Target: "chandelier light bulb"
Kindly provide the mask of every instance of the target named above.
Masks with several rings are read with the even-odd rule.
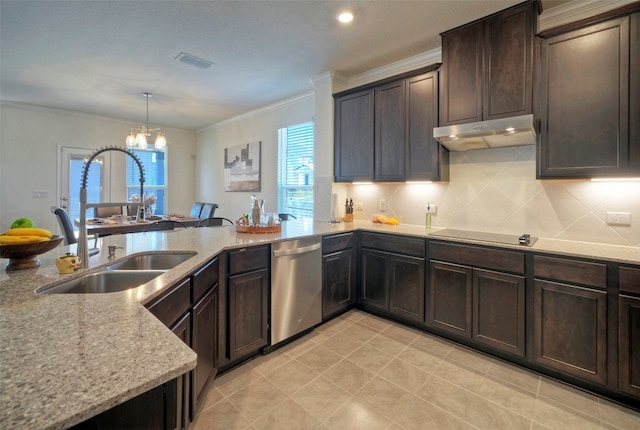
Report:
[[[136,136],[133,129],[131,129],[129,134],[127,135],[125,143],[126,142],[126,147],[132,147],[136,145]]]
[[[166,147],[167,146],[167,142],[165,137],[163,136],[162,132],[158,132],[157,138],[156,138],[155,142],[155,146],[157,149],[161,149]]]
[[[142,149],[146,149],[148,145],[147,144],[147,140],[145,134],[141,131],[137,133],[135,140],[136,145],[140,148]]]

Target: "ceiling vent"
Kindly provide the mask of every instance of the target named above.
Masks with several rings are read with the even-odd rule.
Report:
[[[211,69],[214,65],[214,63],[194,56],[185,52],[181,52],[175,59],[183,63],[205,70]]]

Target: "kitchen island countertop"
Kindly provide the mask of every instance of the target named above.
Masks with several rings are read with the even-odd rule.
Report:
[[[205,228],[108,236],[100,239],[101,254],[89,258],[89,267],[70,275],[59,275],[54,260],[66,252],[75,252],[75,245],[58,248],[40,256],[42,264],[39,268],[0,273],[0,400],[3,406],[0,416],[0,428],[58,429],[72,426],[185,373],[195,366],[197,356],[143,306],[225,249],[238,248],[312,235],[324,235],[358,230],[428,237],[430,232],[422,226],[373,224],[365,221],[331,224],[324,221],[297,220],[284,222],[280,233],[257,234],[237,233],[233,227]],[[55,285],[133,254],[150,251],[197,251],[196,255],[145,285],[122,292],[103,294],[64,294],[36,295],[34,289]],[[532,247],[489,244],[475,241],[452,240],[456,242],[474,243],[569,256],[592,258],[640,265],[640,248],[557,240],[540,238]],[[108,260],[106,250],[108,245],[122,246],[115,260]]]

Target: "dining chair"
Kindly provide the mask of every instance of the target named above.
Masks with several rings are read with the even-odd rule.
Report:
[[[77,238],[76,238],[71,220],[69,216],[65,210],[59,207],[54,206],[50,208],[51,212],[55,214],[58,220],[61,229],[64,236],[64,244],[69,245],[77,243]]]
[[[107,218],[113,215],[123,215],[123,210],[122,206],[108,206],[104,207],[94,207],[94,218]]]
[[[215,213],[215,211],[219,206],[218,204],[214,203],[205,203],[203,206],[201,213],[199,218],[213,218]]]
[[[222,226],[224,225],[224,221],[227,221],[230,225],[234,225],[233,221],[229,219],[222,217],[209,217],[211,218],[206,218],[201,220],[198,224],[198,227],[217,227]]]
[[[186,225],[178,221],[168,220],[162,220],[154,222],[149,224],[144,228],[143,232],[152,231],[164,231],[173,230],[177,227],[182,228],[186,228]]]
[[[134,205],[127,205],[127,215],[130,216],[137,216],[140,206]]]
[[[281,221],[286,221],[292,219],[296,219],[298,218],[293,215],[284,213],[277,214]]]
[[[190,213],[190,218],[200,218],[200,217],[204,204],[203,202],[195,202],[192,207]]]
[[[50,209],[52,213],[56,215],[57,218],[64,237],[64,244],[69,245],[76,244],[77,240],[70,217],[65,210],[61,208],[53,205]],[[91,256],[95,255],[99,253],[99,249],[97,246],[98,235],[94,235],[94,247],[88,250],[88,255]]]

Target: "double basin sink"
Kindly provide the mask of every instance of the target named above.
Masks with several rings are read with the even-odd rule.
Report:
[[[34,291],[38,294],[61,294],[68,293],[75,294],[119,292],[140,286],[159,276],[195,255],[195,252],[156,252],[133,255],[116,263],[112,264],[97,272],[82,276],[49,288],[41,287]]]

